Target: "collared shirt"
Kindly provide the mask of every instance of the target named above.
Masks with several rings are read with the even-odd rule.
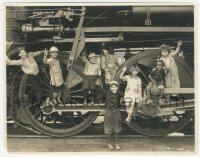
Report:
[[[58,87],[63,84],[64,81],[63,80],[62,73],[59,60],[57,59],[49,58],[48,60],[47,58],[46,64],[49,64],[50,72],[51,81],[50,84],[54,86]]]
[[[30,52],[30,53],[27,54],[27,58],[23,59],[22,58],[18,60],[10,60],[8,57],[6,60],[6,64],[9,65],[20,65],[22,69],[22,71],[26,74],[37,75],[39,73],[39,69],[37,63],[36,63],[34,58],[34,54]]]

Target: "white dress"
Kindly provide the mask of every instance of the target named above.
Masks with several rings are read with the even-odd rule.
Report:
[[[48,59],[47,60],[46,64],[49,64],[50,72],[51,82],[49,83],[53,86],[59,87],[59,86],[63,84],[64,80],[63,81],[62,73],[59,60],[57,59],[50,58]]]
[[[127,86],[125,90],[124,100],[127,101],[133,100],[131,101],[135,102],[139,102],[140,95],[139,90],[141,87],[141,80],[138,76],[132,77],[131,75],[128,75],[124,76],[123,80],[126,81],[127,81]]]
[[[168,57],[161,57],[161,59],[164,63],[169,72],[168,73],[165,78],[165,83],[166,87],[170,88],[174,87],[172,88],[180,88],[180,83],[178,71],[178,68],[173,57],[172,55],[171,57],[171,53]]]

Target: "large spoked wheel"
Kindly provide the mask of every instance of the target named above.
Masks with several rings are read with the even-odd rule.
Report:
[[[195,113],[191,110],[177,111],[176,110],[172,112],[173,114],[160,117],[149,118],[142,116],[137,116],[132,119],[128,126],[133,130],[142,134],[150,136],[163,136],[174,132],[181,129],[183,127],[191,120],[194,114]],[[119,71],[117,75],[116,76],[116,80],[120,81],[119,77],[121,73],[124,66],[127,66],[127,69],[131,67],[132,65],[136,63],[140,66],[141,70],[141,74],[138,74],[142,81],[142,90],[144,90],[146,86],[147,86],[149,81],[148,76],[150,71],[153,67],[153,64],[155,60],[159,57],[159,52],[151,51],[146,51],[138,54],[126,61]],[[175,58],[176,63],[178,67],[181,86],[181,88],[194,88],[194,83],[193,70],[182,60],[178,58]],[[185,100],[189,100],[194,99],[194,94],[180,94],[184,99]],[[121,82],[120,85],[120,90],[123,91],[125,90],[126,84],[125,82]]]
[[[32,124],[36,129],[43,133],[51,136],[60,137],[70,136],[79,133],[85,129],[93,123],[98,116],[99,112],[95,112],[79,111],[75,112],[71,111],[58,111],[52,112],[52,107],[41,108],[41,104],[48,95],[50,95],[51,91],[50,81],[49,70],[48,66],[38,63],[40,66],[40,72],[38,76],[39,80],[39,84],[41,92],[42,97],[41,101],[34,101],[36,100],[30,96],[34,95],[31,93],[32,89],[32,83],[30,79],[30,76],[25,74],[22,79],[20,86],[19,93],[19,99],[23,98],[26,94],[29,98],[28,97],[29,102],[27,107],[26,105],[26,113]],[[69,96],[71,103],[75,102],[77,103],[81,103],[82,99],[83,90],[81,85],[82,81],[82,69],[80,68],[82,63],[80,62],[74,65],[69,75],[65,73],[66,69],[65,61],[61,59],[62,65],[63,77],[66,81],[68,85],[67,94],[63,96],[65,103],[69,103]]]

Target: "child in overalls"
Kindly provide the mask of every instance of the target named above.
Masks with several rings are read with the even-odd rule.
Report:
[[[138,103],[142,98],[142,84],[141,80],[137,75],[140,71],[139,67],[137,65],[133,65],[130,69],[129,71],[131,71],[131,75],[125,75],[124,77],[124,74],[127,69],[127,67],[124,67],[122,72],[120,76],[120,79],[127,82],[127,86],[126,87],[124,96],[124,100],[126,107],[127,113],[128,115],[126,119],[126,122],[130,122],[132,118],[133,111],[135,106],[135,103]]]
[[[62,102],[60,98],[61,98],[61,90],[63,86],[64,81],[63,80],[62,71],[60,66],[60,62],[58,58],[58,55],[59,51],[57,47],[53,46],[52,45],[49,52],[51,57],[48,59],[47,60],[48,51],[45,52],[43,60],[44,64],[48,64],[50,69],[50,76],[51,80],[50,83],[53,87],[53,97],[52,101],[55,107],[57,104],[61,104]]]
[[[108,134],[108,148],[110,149],[114,149],[112,142],[112,134],[114,134],[115,138],[115,148],[119,150],[120,148],[120,146],[118,142],[118,135],[122,129],[121,122],[121,116],[119,106],[120,108],[120,101],[119,103],[120,97],[118,93],[118,83],[115,81],[111,81],[109,84],[109,88],[107,93],[106,94],[105,99],[106,97],[106,109],[104,119],[104,132],[107,136]]]
[[[86,55],[86,51],[84,51],[82,55],[82,59],[85,64],[86,62],[83,72],[84,75],[83,78],[82,86],[84,90],[84,104],[87,104],[87,96],[90,89],[91,94],[96,102],[97,99],[96,86],[96,84],[98,79],[100,79],[101,75],[100,63],[98,63],[97,56],[95,53],[90,53],[88,57],[90,59],[87,59]]]

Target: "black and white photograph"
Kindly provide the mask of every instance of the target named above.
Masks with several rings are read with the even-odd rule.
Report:
[[[196,12],[195,5],[180,3],[159,4],[149,3],[77,3],[12,3],[6,2],[4,6],[4,47],[3,56],[5,73],[4,77],[5,95],[4,107],[5,143],[7,153],[44,153],[59,152],[63,153],[76,152],[96,152],[117,153],[121,152],[136,153],[181,153],[196,154],[198,145],[197,138],[197,103],[196,74],[197,62],[196,41],[195,37],[197,28],[195,17]]]

